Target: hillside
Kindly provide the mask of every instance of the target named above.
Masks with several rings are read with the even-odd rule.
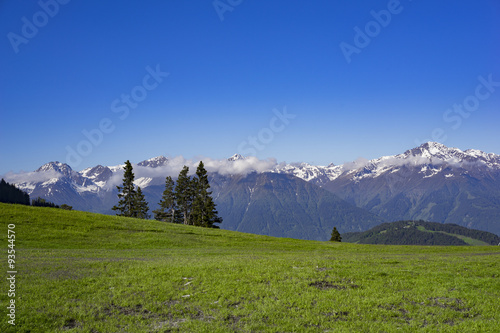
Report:
[[[343,241],[347,242],[365,244],[408,245],[498,245],[500,242],[500,237],[494,234],[488,232],[466,228],[455,224],[445,224],[432,222],[416,221],[399,221],[391,223],[384,223],[364,232],[347,233],[342,235]]]
[[[4,232],[15,225],[15,297],[10,296],[5,292],[0,294],[3,306],[15,300],[15,327],[4,320],[0,321],[0,332],[83,332],[102,333],[125,332],[355,332],[379,331],[470,332],[474,331],[491,332],[496,331],[500,313],[497,264],[500,248],[495,246],[453,247],[380,246],[311,241],[269,237],[224,230],[202,228],[50,208],[0,204],[0,224]],[[1,247],[7,249],[7,237],[2,237]]]
[[[365,230],[386,221],[373,214],[348,203],[337,196],[315,185],[293,176],[268,172],[266,173],[254,173],[244,176],[225,177],[213,175],[211,181],[220,215],[224,218],[221,228],[225,229],[271,236],[324,241],[329,239],[331,231],[335,225],[341,232]]]

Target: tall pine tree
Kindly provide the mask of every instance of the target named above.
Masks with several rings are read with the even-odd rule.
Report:
[[[137,218],[145,219],[149,219],[150,217],[148,204],[142,191],[140,187],[138,187],[135,195],[134,206],[134,212],[133,216]]]
[[[207,172],[202,161],[199,162],[196,173],[196,177],[194,177],[192,182],[194,191],[194,200],[192,206],[192,220],[194,225],[199,226],[213,228],[219,228],[213,224],[215,223],[222,223],[222,218],[218,217],[218,213],[215,208],[216,206],[211,195],[210,186],[208,179]]]
[[[116,211],[118,216],[134,217],[136,211],[135,207],[136,199],[136,192],[134,184],[134,175],[132,166],[129,160],[126,160],[124,168],[124,175],[123,182],[122,186],[117,186],[119,199],[118,205],[114,206],[112,209]]]
[[[191,211],[193,199],[193,186],[192,181],[189,175],[189,167],[184,166],[179,175],[175,189],[177,205],[178,205],[181,215],[182,213],[183,224],[192,224],[191,217]]]
[[[159,204],[160,208],[154,211],[154,218],[159,221],[169,222],[174,223],[182,223],[182,222],[179,216],[179,211],[177,206],[176,197],[175,186],[174,182],[170,176],[167,176],[165,183],[165,189],[163,193],[162,198]]]

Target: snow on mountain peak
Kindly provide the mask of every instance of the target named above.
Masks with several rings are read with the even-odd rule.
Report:
[[[45,164],[35,171],[38,172],[44,172],[53,170],[54,171],[64,174],[72,171],[71,167],[67,164],[56,161],[57,162],[50,162]]]
[[[314,180],[315,183],[320,185],[332,180],[338,177],[342,172],[342,166],[336,166],[332,163],[326,167],[322,166],[316,166],[308,164],[303,162],[304,163],[281,164],[276,167],[272,172],[291,174],[296,177],[300,178],[306,181]]]
[[[443,159],[448,159],[462,152],[456,148],[449,148],[444,145],[440,143],[434,142],[427,142],[417,147],[409,150],[404,153],[405,157],[414,156],[420,156],[426,158],[437,157]]]
[[[73,176],[76,172],[73,171],[71,167],[67,164],[56,161],[57,162],[50,162],[42,166],[34,172],[41,173],[45,173],[50,172],[54,173],[59,174],[62,176],[69,177]]]
[[[469,149],[464,152],[457,148],[450,148],[440,143],[434,142],[427,142],[402,154],[386,156],[371,160],[366,160],[361,158],[355,161],[336,166],[331,164],[326,167],[314,166],[305,163],[287,164],[276,169],[275,172],[291,174],[307,181],[312,181],[320,186],[326,182],[331,181],[339,177],[347,177],[352,181],[357,182],[365,178],[376,178],[385,174],[396,173],[404,166],[415,168],[426,178],[432,177],[439,174],[446,169],[445,165],[455,168],[464,168],[467,170],[475,165],[479,165],[491,168],[500,169],[500,155],[488,154],[478,150]],[[449,172],[447,178],[451,177]]]
[[[427,142],[416,148],[409,150],[400,156],[404,158],[420,157],[429,162],[440,163],[444,162],[453,164],[474,163],[480,163],[485,164],[490,167],[500,168],[500,156],[492,153],[486,153],[482,151],[474,149],[470,149],[463,151],[457,148],[451,148],[439,143],[433,142]],[[396,155],[398,158],[400,155]]]
[[[239,154],[235,154],[226,160],[230,161],[234,161],[243,160],[246,158]]]
[[[440,143],[434,142],[427,142],[419,146],[397,155],[385,156],[370,160],[360,158],[355,161],[338,165],[318,166],[305,163],[277,163],[273,160],[264,161],[251,156],[246,158],[238,153],[227,159],[206,161],[206,166],[208,171],[223,174],[245,174],[249,172],[272,172],[288,174],[316,184],[322,186],[340,177],[348,181],[358,182],[366,178],[375,178],[386,175],[398,176],[405,179],[408,174],[420,174],[424,179],[440,175],[450,178],[473,172],[479,173],[487,168],[491,170],[500,170],[500,155],[493,154],[474,149],[461,150],[457,148],[450,148]],[[100,165],[77,172],[72,170],[70,166],[64,163],[56,162],[51,162],[42,166],[34,172],[5,175],[6,180],[29,192],[48,186],[64,186],[68,185],[80,192],[89,192],[108,191],[120,183],[123,173],[123,165],[107,167]],[[170,173],[178,174],[177,166],[187,165],[196,169],[194,161],[174,158],[169,161],[165,156],[159,156],[138,163],[136,173],[136,185],[144,187],[163,183],[165,176]]]
[[[167,164],[168,163],[168,159],[166,157],[162,156],[158,156],[141,162],[137,164],[139,166],[155,168],[163,166]]]
[[[89,168],[86,169],[81,171],[80,174],[84,177],[90,179],[95,183],[102,182],[106,182],[113,174],[113,172],[107,167],[101,165],[97,165],[97,166]]]

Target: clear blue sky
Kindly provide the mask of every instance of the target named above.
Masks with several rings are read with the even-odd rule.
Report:
[[[115,165],[129,159],[134,162],[160,155],[172,156],[225,158],[239,152],[263,158],[274,157],[279,161],[340,164],[360,157],[371,158],[403,152],[423,141],[432,140],[463,149],[474,148],[500,154],[500,2],[496,0],[468,1],[426,1],[422,0],[376,1],[220,0],[216,9],[213,0],[104,1],[42,0],[45,10],[37,1],[1,1],[0,6],[0,175],[9,171],[31,171],[50,161],[69,162],[76,171],[96,164]],[[91,141],[81,132],[91,133]],[[68,159],[69,149],[76,152]]]

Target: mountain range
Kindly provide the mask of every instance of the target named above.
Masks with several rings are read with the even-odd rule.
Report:
[[[223,221],[220,228],[274,236],[306,239],[327,240],[334,225],[341,233],[367,230],[384,222],[403,220],[424,220],[442,223],[450,223],[500,234],[500,156],[472,149],[464,151],[433,142],[429,142],[400,154],[371,160],[359,160],[341,165],[316,166],[305,163],[278,163],[272,160],[259,160],[254,157],[244,157],[237,154],[225,160],[204,159],[216,204]],[[121,185],[123,166],[98,166],[76,171],[65,163],[49,162],[33,172],[11,173],[4,175],[5,180],[30,194],[32,198],[41,197],[58,204],[67,204],[78,210],[112,214],[111,208],[117,201],[116,185]],[[165,176],[169,175],[175,178],[183,165],[188,165],[193,173],[198,162],[177,157],[170,159],[160,156],[134,164],[135,184],[141,187],[152,209],[156,208],[163,192]]]

